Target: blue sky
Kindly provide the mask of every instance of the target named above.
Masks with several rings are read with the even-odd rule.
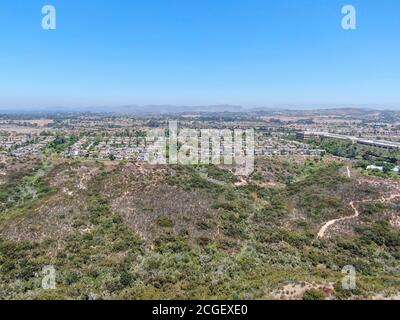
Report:
[[[132,104],[172,104],[179,105],[232,104],[250,106],[269,106],[285,104],[308,105],[376,104],[389,106],[400,105],[400,0],[390,0],[208,0],[0,0],[0,107],[113,106]],[[47,4],[55,5],[57,12],[57,31],[44,31],[41,27],[41,7]],[[357,31],[344,31],[341,26],[341,7],[347,4],[354,5],[357,11]]]

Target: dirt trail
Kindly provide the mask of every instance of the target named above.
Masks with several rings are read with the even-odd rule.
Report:
[[[240,181],[233,184],[237,187],[242,186],[244,185],[246,185],[249,183],[242,177],[240,177]]]
[[[350,220],[351,219],[356,218],[360,215],[359,211],[356,206],[356,203],[376,202],[385,203],[390,202],[396,198],[400,197],[400,192],[397,187],[397,189],[398,193],[396,193],[388,197],[382,197],[379,199],[368,199],[357,201],[351,201],[349,204],[353,210],[354,214],[350,216],[340,218],[336,219],[333,219],[324,224],[319,231],[317,236],[319,240],[320,239],[324,238],[326,232],[329,228],[331,226],[340,221]],[[349,167],[347,167],[347,174],[350,179],[351,175]]]
[[[351,173],[349,167],[348,166],[346,167],[347,171],[348,178],[351,178]]]
[[[329,221],[324,225],[322,227],[318,233],[318,238],[320,238],[320,239],[324,237],[325,233],[329,227],[337,222],[351,219],[355,218],[359,216],[359,212],[354,203],[354,201],[352,201],[351,200],[350,205],[354,211],[354,214],[350,216],[331,220]]]

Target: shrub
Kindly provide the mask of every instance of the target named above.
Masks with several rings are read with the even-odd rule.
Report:
[[[161,227],[163,227],[168,228],[173,227],[174,224],[172,220],[168,217],[164,215],[160,215],[157,220],[157,224]]]
[[[315,289],[310,289],[305,292],[303,296],[303,300],[324,300],[325,297],[324,296],[321,292]]]

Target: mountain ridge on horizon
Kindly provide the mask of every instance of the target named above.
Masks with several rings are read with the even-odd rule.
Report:
[[[224,104],[208,105],[173,105],[167,104],[165,105],[127,105],[111,107],[109,106],[70,107],[30,107],[0,108],[0,113],[4,113],[8,114],[13,113],[75,113],[83,112],[102,113],[121,113],[144,114],[157,114],[201,112],[217,113],[220,112],[230,112],[235,113],[268,111],[273,112],[282,112],[286,111],[293,112],[299,111],[310,112],[316,112],[320,110],[354,110],[383,111],[399,111],[400,107],[394,106],[389,107],[380,105],[296,105],[290,104],[270,106],[254,107],[247,107],[239,105]]]

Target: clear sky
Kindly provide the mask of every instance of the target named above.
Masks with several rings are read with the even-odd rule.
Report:
[[[0,0],[0,107],[103,106],[162,104],[188,105],[229,104],[252,106],[268,106],[280,104],[361,104],[400,105],[400,0],[394,0],[118,0]],[[55,5],[57,12],[57,30],[47,32],[41,28],[41,7],[47,4]],[[357,13],[357,29],[352,31],[341,29],[341,7],[347,4],[355,6]]]

